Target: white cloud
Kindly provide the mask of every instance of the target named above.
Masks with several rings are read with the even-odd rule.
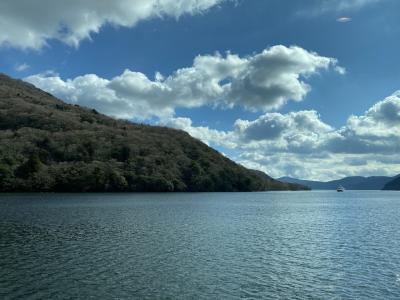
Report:
[[[344,67],[339,66],[335,66],[335,68],[336,72],[337,72],[342,75],[344,75],[348,72],[347,71]]]
[[[290,153],[300,153],[314,155],[321,152],[348,154],[377,154],[382,153],[394,155],[400,151],[400,90],[371,107],[363,116],[350,116],[345,126],[336,129],[323,122],[315,111],[308,111],[292,112],[287,114],[273,113],[268,113],[253,121],[238,120],[235,124],[236,135],[246,142],[246,147],[259,148],[266,152],[280,151]]]
[[[242,120],[240,119],[235,122],[235,130],[246,140],[256,140],[276,141],[277,139],[285,137],[291,139],[296,135],[313,133],[321,135],[324,135],[334,130],[332,127],[322,122],[316,111],[300,111],[298,112],[291,112],[287,114],[273,113],[269,113],[265,114],[253,121]]]
[[[357,119],[358,126],[363,125],[361,126],[371,127],[371,122],[375,125],[379,124],[379,129],[382,129],[383,126],[387,129],[395,130],[396,134],[400,133],[398,130],[400,129],[398,126],[400,125],[400,91],[397,91],[390,96],[372,106],[363,116],[356,118]],[[369,128],[375,130],[378,128]],[[385,134],[380,131],[379,134]],[[355,118],[351,118],[354,122]],[[354,127],[354,125],[351,126]]]
[[[328,155],[324,157],[320,158],[288,153],[272,153],[268,155],[255,155],[251,153],[242,152],[245,154],[235,158],[238,162],[250,168],[258,169],[263,171],[275,178],[286,176],[302,179],[327,181],[341,178],[349,176],[393,176],[399,173],[400,169],[400,163],[394,160],[389,163],[384,160],[378,160],[375,155],[366,154],[361,157],[358,154],[357,159],[366,161],[364,164],[349,163],[349,160],[356,160],[355,156],[343,154]]]
[[[299,15],[304,16],[319,16],[323,14],[328,14],[335,13],[337,14],[347,12],[354,12],[361,9],[368,7],[383,1],[384,0],[319,0],[311,2],[311,6],[309,6],[305,9],[299,11]],[[342,16],[337,19],[338,22],[348,22],[352,19],[346,16],[344,17]]]
[[[292,113],[277,116],[279,120],[284,121],[285,126],[280,126],[280,135],[272,141],[267,134],[263,140],[253,138],[253,142],[242,143],[240,153],[250,153],[250,157],[241,157],[244,163],[252,162],[260,164],[264,161],[266,169],[271,168],[271,175],[280,176],[287,175],[313,179],[331,179],[356,175],[393,175],[400,172],[400,161],[396,158],[400,150],[400,92],[397,92],[372,106],[363,116],[350,116],[344,127],[336,129],[322,122],[317,114],[311,111]],[[296,115],[300,115],[308,121],[302,123],[307,125],[294,121]],[[257,120],[249,123],[254,127],[264,120],[265,115]],[[247,138],[249,133],[246,128]],[[255,152],[257,156],[252,157]]]
[[[392,95],[377,103],[361,116],[350,116],[347,122],[346,126],[337,131],[339,135],[327,143],[327,147],[332,151],[340,153],[385,153],[394,154],[400,152],[400,90]]]
[[[65,1],[43,0],[15,0],[9,1],[0,1],[0,45],[9,45],[13,47],[41,49],[49,39],[57,39],[73,46],[78,46],[83,39],[90,39],[90,35],[97,32],[107,23],[115,26],[132,27],[142,20],[167,16],[177,18],[185,14],[198,14],[218,4],[224,0],[114,0],[110,1],[98,0],[73,0]]]
[[[305,154],[319,152],[326,140],[331,138],[337,134],[333,128],[320,120],[320,116],[314,111],[300,111],[286,114],[274,113],[268,113],[253,121],[241,120],[240,119],[235,122],[235,128],[234,132],[240,141],[239,145],[243,145],[247,149],[253,149],[254,151],[266,153],[282,152],[293,153],[303,153]]]
[[[162,118],[173,116],[175,108],[179,107],[188,108],[206,106],[216,106],[227,107],[240,106],[253,111],[266,111],[280,107],[290,100],[299,101],[303,100],[311,88],[305,81],[312,75],[331,67],[339,73],[336,59],[322,56],[295,46],[289,47],[279,45],[266,49],[260,53],[252,56],[244,57],[229,53],[224,56],[220,54],[197,56],[191,67],[178,69],[173,74],[166,76],[156,73],[155,79],[151,80],[143,73],[126,70],[120,75],[111,79],[105,79],[93,74],[89,74],[66,80],[61,79],[58,75],[50,74],[38,74],[27,77],[25,80],[67,101],[95,108],[104,113],[121,118],[128,118],[145,119],[154,116]]]
[[[265,50],[261,53],[247,59],[246,66],[231,83],[229,93],[229,97],[233,104],[239,103],[251,110],[257,110],[261,107],[265,111],[274,108],[279,108],[289,100],[300,101],[307,95],[311,88],[303,79],[322,70],[338,64],[336,59],[320,56],[316,53],[308,51],[299,47],[287,47],[279,45]]]
[[[391,176],[400,172],[400,160],[398,156],[400,149],[400,90],[373,106],[361,116],[350,116],[345,126],[337,129],[323,122],[316,111],[301,111],[284,114],[276,113],[267,113],[254,120],[237,120],[232,131],[220,131],[206,127],[194,127],[189,119],[185,118],[184,124],[171,126],[186,130],[192,135],[210,144],[221,146],[235,150],[239,155],[232,158],[248,167],[262,170],[275,177],[288,176],[307,179],[326,180],[358,175],[370,176],[375,175],[386,175]],[[176,118],[172,123],[177,122]]]
[[[137,90],[135,94],[135,101],[130,101],[133,100],[119,95],[125,93],[123,88],[119,91],[113,89],[111,85],[117,84],[120,78],[117,77],[112,80],[103,79],[94,74],[88,74],[83,76],[79,76],[73,79],[63,80],[56,74],[39,74],[28,77],[25,80],[45,90],[70,103],[96,108],[100,112],[113,116],[126,119],[134,117],[141,120],[150,118],[154,115],[172,115],[173,112],[167,107],[151,107],[151,97],[155,94],[147,96],[145,100],[139,97],[153,84],[157,86],[157,83],[153,83],[142,74],[141,75],[134,73],[131,75],[138,77],[137,86]]]
[[[183,130],[187,132],[192,136],[200,140],[209,145],[215,145],[233,149],[233,148],[237,147],[236,138],[232,132],[228,132],[211,129],[206,126],[192,126],[192,122],[190,118],[177,117],[163,120],[159,123],[161,125],[174,128]]]
[[[22,72],[27,70],[31,67],[26,63],[21,63],[23,64],[16,64],[14,67],[15,71],[20,72]]]
[[[381,0],[323,0],[321,4],[322,9],[329,10],[333,10],[342,11],[358,9],[362,8],[366,6],[380,2]]]

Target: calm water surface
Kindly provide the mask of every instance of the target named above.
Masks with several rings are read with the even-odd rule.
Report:
[[[148,194],[0,195],[0,299],[208,299],[400,299],[400,192],[347,191],[343,193],[315,191],[311,192],[171,194]]]

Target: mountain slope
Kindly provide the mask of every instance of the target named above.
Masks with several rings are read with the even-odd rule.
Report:
[[[265,180],[270,181],[277,183],[279,183],[279,186],[282,186],[282,183],[285,187],[286,186],[285,190],[294,190],[292,191],[299,190],[310,190],[311,188],[305,185],[298,183],[294,183],[296,182],[291,183],[279,180],[274,179],[265,173],[261,171],[257,170],[250,170],[253,172],[258,176],[265,179]]]
[[[278,179],[279,181],[303,185],[309,187],[314,190],[331,190],[336,189],[340,184],[344,187],[349,190],[380,190],[384,187],[386,183],[393,179],[392,177],[380,176],[365,177],[359,176],[355,176],[351,177],[347,177],[337,180],[330,181],[326,182],[303,180],[287,177],[282,177]]]
[[[226,158],[216,151],[183,131],[166,128],[135,124],[110,118],[93,110],[65,103],[27,83],[0,74],[0,191],[61,191],[66,192],[101,191],[252,191],[288,189],[298,189],[298,186],[288,186],[277,181],[264,178]]]
[[[395,179],[393,179],[384,185],[383,190],[400,190],[400,175],[398,175],[393,178]]]

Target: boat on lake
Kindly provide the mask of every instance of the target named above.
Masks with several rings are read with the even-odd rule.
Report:
[[[340,186],[337,187],[337,192],[344,192],[345,188],[344,187],[340,185]]]

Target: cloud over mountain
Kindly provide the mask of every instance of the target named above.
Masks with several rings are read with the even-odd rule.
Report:
[[[336,59],[322,56],[295,46],[289,47],[278,45],[266,49],[260,53],[245,57],[241,57],[235,54],[227,53],[224,57],[220,54],[208,55],[200,55],[195,58],[192,66],[176,70],[173,74],[165,77],[158,73],[153,80],[141,72],[126,70],[120,75],[111,79],[105,79],[93,74],[89,74],[65,80],[54,74],[38,74],[27,77],[25,80],[69,102],[94,107],[104,113],[122,118],[146,119],[154,116],[163,118],[167,116],[172,116],[176,108],[188,108],[206,106],[217,106],[229,108],[239,106],[252,111],[266,111],[280,107],[290,100],[301,101],[312,88],[305,82],[311,75],[330,68],[342,74],[338,68]]]
[[[362,115],[358,116],[350,116],[345,126],[337,129],[323,122],[316,111],[307,111],[291,112],[286,114],[276,113],[266,113],[254,120],[237,120],[234,125],[232,131],[221,132],[205,127],[193,127],[189,119],[178,125],[172,121],[168,125],[186,130],[196,137],[212,144],[226,147],[237,151],[237,160],[249,167],[268,171],[274,176],[288,175],[294,177],[316,179],[329,179],[361,174],[372,175],[376,174],[393,175],[397,173],[400,166],[398,155],[400,151],[400,90],[392,95],[378,102]]]

